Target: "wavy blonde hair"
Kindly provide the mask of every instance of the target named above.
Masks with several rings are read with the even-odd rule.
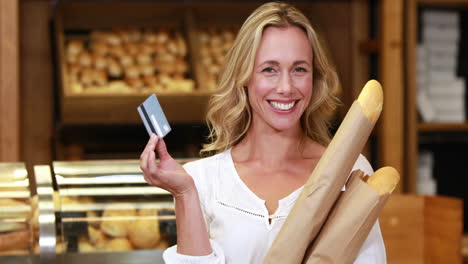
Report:
[[[339,89],[339,82],[335,69],[330,63],[315,31],[306,17],[297,8],[285,3],[273,2],[260,5],[247,19],[242,26],[236,38],[233,46],[226,56],[225,64],[220,79],[217,92],[211,97],[208,108],[207,117],[211,143],[205,145],[201,152],[203,154],[211,153],[215,154],[226,150],[238,144],[246,134],[250,126],[252,118],[252,112],[244,86],[251,76],[253,69],[257,51],[264,29],[269,26],[280,27],[296,26],[304,30],[310,42],[313,55],[313,96],[301,118],[301,125],[307,137],[325,146],[329,143],[331,138],[329,131],[330,120],[339,104],[336,94]]]

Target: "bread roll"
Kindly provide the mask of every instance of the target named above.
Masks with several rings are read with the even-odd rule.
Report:
[[[167,31],[161,31],[157,33],[157,41],[158,43],[165,44],[169,39],[169,35]]]
[[[95,54],[91,57],[93,57],[94,67],[99,70],[103,70],[107,68],[108,67],[108,63],[106,58],[103,55]]]
[[[131,56],[135,56],[140,53],[139,46],[137,44],[133,43],[126,43],[124,46],[124,48],[127,54]]]
[[[82,93],[83,91],[83,87],[80,83],[76,82],[72,82],[74,83],[71,83],[70,88],[73,93]]]
[[[84,68],[80,76],[80,82],[84,87],[88,87],[92,85],[94,81],[94,70],[90,68]],[[67,199],[64,197],[62,197],[62,202],[63,204],[63,199]]]
[[[151,56],[148,54],[146,54],[142,53],[137,56],[137,60],[138,64],[142,65],[146,65],[151,64],[152,60]]]
[[[118,46],[122,44],[122,40],[118,34],[114,33],[108,33],[105,37],[108,44],[112,46]]]
[[[137,248],[152,248],[156,246],[159,241],[161,237],[159,226],[159,220],[157,216],[157,209],[142,209],[138,211],[138,217],[141,217],[145,219],[137,219],[131,223],[129,230],[129,239],[133,245]]]
[[[140,76],[141,72],[140,73],[140,68],[134,65],[132,65],[125,68],[125,74],[126,78],[138,78]]]
[[[123,73],[123,71],[121,67],[118,63],[114,61],[110,61],[110,63],[108,65],[108,72],[109,76],[114,78],[118,78],[122,77]]]
[[[222,35],[225,41],[230,41],[228,42],[234,41],[235,37],[235,34],[232,32],[228,30],[224,30],[222,33]]]
[[[157,249],[162,249],[162,250],[166,249],[170,247],[169,242],[165,239],[163,239],[159,241],[154,248]]]
[[[29,204],[28,206],[28,203],[14,199],[8,198],[1,198],[0,201],[0,219],[5,218],[21,218],[25,220],[30,218],[31,212],[31,208]]]
[[[91,41],[96,42],[105,42],[105,41],[107,37],[108,33],[103,31],[102,31],[95,30],[90,33],[90,37]]]
[[[187,46],[185,40],[180,33],[177,33],[176,36],[176,40],[178,47],[179,54],[181,57],[185,57],[187,54]]]
[[[123,81],[110,81],[108,85],[108,89],[111,90],[121,92],[126,92],[130,91],[130,89],[128,85]]]
[[[175,65],[174,69],[175,73],[179,73],[183,74],[188,72],[188,65],[186,61],[181,59],[180,59],[176,61],[174,67]]]
[[[133,250],[133,248],[131,244],[128,239],[124,238],[117,238],[110,241],[109,241],[105,248],[106,251],[124,251]]]
[[[104,219],[101,224],[101,230],[106,234],[113,237],[126,237],[128,233],[128,227],[136,215],[136,209],[121,209],[123,205],[126,208],[131,208],[134,206],[131,204],[126,204],[122,205],[118,204],[113,204],[115,205],[111,205],[105,209],[102,216]]]
[[[167,48],[170,53],[174,55],[178,55],[179,52],[178,47],[178,46],[175,40],[169,40],[167,44]]]
[[[96,55],[102,56],[106,56],[107,55],[109,51],[109,47],[108,46],[105,42],[97,41],[96,42],[92,42],[90,45],[92,53]]]
[[[25,249],[32,245],[31,234],[28,230],[21,230],[17,231],[14,231],[0,234],[0,251],[4,251],[16,249]]]
[[[162,73],[159,76],[159,81],[160,85],[164,88],[167,88],[168,86],[172,80],[172,79],[168,74]]]
[[[145,85],[142,79],[138,78],[126,78],[125,81],[128,85],[130,88],[135,89],[143,89]]]
[[[199,40],[200,44],[205,44],[209,43],[210,38],[207,32],[202,31],[202,32],[199,33]]]
[[[120,56],[119,59],[120,64],[125,68],[126,67],[130,66],[134,64],[134,58],[131,56],[127,54],[123,54],[125,55]]]
[[[95,84],[97,84],[99,86],[103,86],[107,84],[108,80],[106,72],[103,70],[95,70],[94,73],[94,79],[93,77]]]
[[[77,56],[77,55],[83,51],[84,47],[83,42],[80,40],[72,40],[68,42],[66,49],[67,55]]]
[[[102,231],[92,226],[88,226],[88,232],[89,242],[95,247],[99,249],[102,248],[104,248],[106,244],[108,241],[108,239]]]
[[[143,35],[143,40],[148,43],[153,43],[157,42],[158,37],[156,33],[149,31],[150,32],[145,32]]]
[[[78,53],[77,55],[73,54],[66,54],[65,57],[66,55],[66,60],[67,64],[74,64],[78,63]]]
[[[149,44],[144,44],[140,45],[140,50],[141,54],[143,54],[147,55],[152,56],[156,51],[155,45]]]
[[[143,79],[144,83],[146,87],[153,87],[157,85],[158,84],[158,80],[156,76],[152,75],[146,75],[148,76],[144,76]]]
[[[66,251],[67,247],[67,244],[61,241],[57,241],[56,247],[55,250],[57,254],[60,254]]]
[[[91,67],[93,63],[92,59],[91,54],[85,51],[80,53],[78,59],[79,64],[83,67]]]
[[[154,74],[155,70],[153,65],[149,64],[145,65],[141,65],[140,67],[140,71],[143,76],[149,76]]]
[[[142,34],[139,30],[135,29],[130,29],[128,32],[129,40],[132,42],[140,42],[142,38]]]
[[[86,238],[87,237],[80,237],[78,241],[78,251],[81,252],[95,252],[96,250],[96,248],[92,245],[89,242]]]
[[[109,48],[109,54],[115,57],[116,58],[120,58],[120,57],[125,55],[126,53],[125,49],[121,46],[114,46]]]

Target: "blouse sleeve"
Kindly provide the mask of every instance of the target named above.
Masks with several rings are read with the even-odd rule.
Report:
[[[225,264],[225,259],[223,251],[219,245],[214,241],[210,239],[210,243],[213,250],[211,254],[204,256],[194,256],[184,255],[177,253],[177,245],[169,248],[164,251],[163,256],[164,262],[167,264]]]
[[[383,239],[380,228],[379,221],[377,220],[360,250],[354,264],[386,264],[386,254],[385,247]],[[367,160],[364,156],[360,155],[354,166],[353,170],[358,169],[362,171],[366,174],[370,176],[372,175],[374,171],[371,166]]]
[[[225,264],[225,257],[222,248],[215,241],[210,239],[210,243],[213,250],[211,254],[204,256],[196,256],[184,255],[177,253],[177,245],[172,246],[164,251],[163,256],[164,262],[168,264]],[[207,179],[209,175],[204,175],[204,171],[208,171],[206,166],[211,164],[203,164],[200,160],[195,162],[184,164],[184,168],[187,172],[194,180],[199,196],[200,204],[207,229],[209,234],[209,224],[211,220],[206,206],[206,202],[210,194],[210,185]]]

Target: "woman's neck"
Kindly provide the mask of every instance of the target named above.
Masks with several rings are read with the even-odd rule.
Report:
[[[287,131],[278,131],[271,128],[270,129],[262,128],[252,125],[243,140],[233,148],[233,157],[237,163],[238,162],[256,161],[265,164],[274,164],[278,165],[278,162],[284,161],[286,159],[298,159],[303,157],[303,151],[308,140],[300,127],[294,128]]]

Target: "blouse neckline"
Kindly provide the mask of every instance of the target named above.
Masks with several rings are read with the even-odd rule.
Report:
[[[265,204],[265,200],[261,199],[256,193],[251,190],[241,178],[237,171],[231,152],[232,148],[231,148],[226,152],[228,163],[229,168],[232,173],[231,173],[235,179],[234,179],[239,185],[252,199],[261,204],[264,208],[267,213],[268,211]],[[276,216],[285,214],[286,216],[289,212],[289,210],[285,212],[284,210],[295,202],[299,196],[304,186],[300,187],[278,201],[278,206],[275,212],[270,216]]]

